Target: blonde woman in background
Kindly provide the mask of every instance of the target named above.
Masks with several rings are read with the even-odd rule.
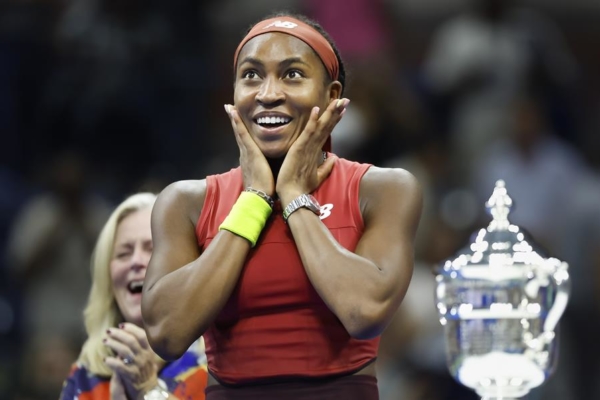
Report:
[[[149,193],[137,193],[125,199],[113,212],[100,233],[92,258],[92,274],[93,282],[87,306],[84,312],[86,329],[88,336],[79,356],[63,386],[60,400],[120,399],[137,400],[152,400],[182,398],[189,399],[203,399],[207,378],[207,372],[202,340],[197,340],[180,359],[170,362],[162,361],[150,348],[143,326],[141,311],[141,298],[144,279],[153,248],[150,224],[151,211],[157,195]]]

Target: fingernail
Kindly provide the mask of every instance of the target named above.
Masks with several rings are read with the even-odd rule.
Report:
[[[347,107],[349,104],[350,103],[350,99],[344,99],[344,107]]]
[[[344,108],[340,113],[340,117],[344,115],[347,109]]]
[[[109,328],[108,330],[107,328],[106,333],[110,335],[111,334],[111,330]]]
[[[118,327],[121,329],[125,328],[124,327],[124,323],[120,323],[119,325],[118,323]]]
[[[344,100],[343,99],[339,99],[336,104],[336,108],[340,108],[344,103]]]
[[[318,107],[314,107],[313,109],[313,113],[316,115],[318,115],[320,111],[320,108]]]

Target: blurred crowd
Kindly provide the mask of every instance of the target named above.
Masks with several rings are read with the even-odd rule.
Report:
[[[560,354],[558,368],[550,380],[530,394],[531,399],[581,400],[600,397],[600,364],[594,342],[600,335],[600,62],[597,53],[600,46],[600,3],[503,0],[410,1],[406,0],[224,0],[216,1],[10,0],[0,3],[0,325],[0,398],[24,400],[55,399],[84,338],[82,313],[90,283],[89,261],[94,242],[112,207],[129,194],[142,190],[158,192],[173,180],[201,178],[237,166],[238,152],[223,106],[232,98],[232,55],[246,28],[265,14],[282,9],[301,11],[319,21],[337,44],[350,74],[345,96],[351,99],[350,107],[333,134],[333,151],[342,157],[383,166],[406,168],[418,177],[425,192],[425,208],[417,240],[415,272],[406,299],[384,335],[378,364],[381,400],[465,400],[478,398],[451,379],[445,363],[443,335],[433,300],[434,288],[433,268],[466,244],[474,231],[489,222],[484,206],[498,178],[504,179],[515,206],[509,220],[528,230],[545,251],[569,263],[573,286],[570,303],[560,325]]]

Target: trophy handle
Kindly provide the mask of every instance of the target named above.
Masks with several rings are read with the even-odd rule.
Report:
[[[550,277],[556,288],[556,294],[555,299],[551,308],[549,311],[543,327],[544,333],[553,333],[560,319],[566,308],[568,301],[570,289],[570,282],[569,275],[567,271],[568,266],[566,262],[562,262],[555,258],[550,258],[546,261],[549,267],[553,268]]]

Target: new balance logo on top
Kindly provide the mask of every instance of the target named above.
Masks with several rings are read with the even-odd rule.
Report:
[[[276,26],[275,27],[292,29],[298,26],[298,25],[294,23],[289,21],[285,21],[277,20],[266,26],[262,29],[267,29],[271,27]]]
[[[331,210],[333,209],[334,205],[330,203],[322,205],[321,204],[320,210],[320,214],[319,218],[322,220],[330,216],[331,214]]]

